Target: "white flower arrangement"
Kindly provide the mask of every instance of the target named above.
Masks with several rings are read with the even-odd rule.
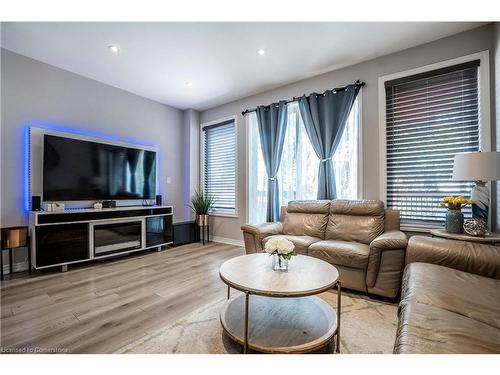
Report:
[[[294,243],[290,241],[283,237],[274,237],[266,242],[265,247],[265,251],[271,255],[275,254],[285,259],[289,260],[292,256],[297,255],[295,251],[295,247]]]

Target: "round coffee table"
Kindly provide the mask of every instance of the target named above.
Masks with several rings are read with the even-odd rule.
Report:
[[[303,353],[315,351],[328,345],[336,338],[335,351],[340,353],[340,330],[341,286],[338,270],[332,265],[320,259],[299,255],[292,258],[287,272],[273,271],[272,266],[272,259],[268,254],[260,253],[240,256],[227,261],[220,267],[220,276],[223,282],[228,285],[228,299],[221,313],[220,319],[224,331],[229,337],[243,346],[244,354],[250,349],[266,353]],[[337,312],[321,298],[313,296],[331,289],[337,286]],[[230,292],[231,288],[241,291],[243,294],[231,299]]]

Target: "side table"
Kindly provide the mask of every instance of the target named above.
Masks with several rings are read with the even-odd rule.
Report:
[[[28,227],[24,226],[17,226],[15,227],[7,227],[1,229],[1,239],[0,262],[0,279],[4,281],[3,266],[3,250],[9,250],[9,266],[10,274],[12,277],[13,269],[13,249],[28,247],[28,270],[31,275],[31,255],[30,240],[28,232]]]
[[[437,237],[449,239],[453,240],[473,242],[478,243],[494,245],[500,243],[500,233],[489,233],[482,237],[476,236],[471,236],[465,233],[461,234],[455,234],[446,232],[445,229],[433,229],[429,231],[433,237]]]

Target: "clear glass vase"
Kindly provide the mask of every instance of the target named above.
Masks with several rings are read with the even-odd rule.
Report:
[[[276,271],[280,271],[284,272],[288,271],[288,259],[286,259],[282,256],[277,254],[273,254],[273,270]]]

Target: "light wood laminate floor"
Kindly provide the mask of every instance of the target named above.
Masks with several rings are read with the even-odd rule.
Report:
[[[244,253],[244,248],[212,242],[205,245],[191,244],[165,250],[161,252],[144,252],[120,258],[70,268],[67,273],[61,273],[56,270],[19,277],[1,282],[1,309],[0,344],[1,348],[17,348],[21,350],[56,351],[75,353],[110,353],[179,319],[202,306],[226,295],[227,289],[218,276],[219,266],[226,260]]]

